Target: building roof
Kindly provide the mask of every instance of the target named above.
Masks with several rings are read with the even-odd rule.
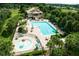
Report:
[[[44,12],[40,11],[38,7],[34,7],[30,9],[25,12],[35,14],[42,13]]]

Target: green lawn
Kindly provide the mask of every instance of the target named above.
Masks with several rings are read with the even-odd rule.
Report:
[[[17,9],[10,9],[12,13],[11,15],[12,17],[18,15],[19,14],[19,10]]]
[[[74,10],[66,9],[61,9],[62,12],[69,12],[76,13],[78,11]]]

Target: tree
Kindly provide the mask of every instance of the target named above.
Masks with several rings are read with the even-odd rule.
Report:
[[[59,36],[51,36],[51,40],[49,40],[49,42],[47,43],[47,45],[49,47],[49,55],[56,55],[53,52],[55,52],[56,50],[60,50],[64,46],[64,43],[61,41]],[[63,53],[62,51],[60,54]],[[57,49],[55,50],[55,49]]]
[[[52,51],[52,56],[62,56],[66,54],[64,47],[60,48],[54,48]]]
[[[27,15],[26,10],[26,9],[23,4],[22,6],[21,4],[20,9],[21,10],[19,10],[23,17],[26,18]]]
[[[2,30],[2,26],[4,25],[4,21],[8,18],[9,18],[11,14],[10,10],[6,9],[0,9],[0,33]]]
[[[0,20],[4,20],[10,17],[11,13],[10,10],[6,9],[2,9],[1,11],[0,9]]]
[[[2,38],[0,38],[0,56],[7,56],[12,55],[11,50],[12,52],[12,41],[8,39],[7,40]]]
[[[6,25],[3,30],[1,34],[3,37],[8,37],[12,34],[16,27],[17,23],[19,19],[19,18],[18,14],[17,16],[15,16],[11,18],[9,18],[8,23],[7,21]],[[14,19],[15,19],[15,20],[14,21]]]
[[[46,16],[45,17],[46,19],[50,19],[51,15],[52,14],[48,13],[44,15]]]
[[[24,27],[19,27],[18,32],[21,33],[26,33],[27,30],[24,30]]]
[[[79,55],[79,32],[75,33],[73,33],[69,34],[66,38],[65,48],[67,53],[67,55]]]

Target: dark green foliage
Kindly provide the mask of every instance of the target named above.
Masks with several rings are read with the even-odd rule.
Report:
[[[11,13],[8,9],[1,9],[0,12],[0,33],[2,29],[2,27],[6,19],[10,17]]]
[[[66,53],[64,48],[55,48],[52,50],[52,54],[50,55],[55,56],[61,56],[66,54],[64,53]]]
[[[21,5],[20,7],[20,11],[21,13],[25,13],[25,10],[24,5]]]
[[[19,33],[25,33],[25,31],[23,27],[20,27],[18,30]]]
[[[8,23],[7,24],[5,29],[3,30],[2,35],[4,37],[9,37],[13,32],[16,27],[17,23],[19,19],[19,18],[18,14],[17,16],[15,16],[9,19]],[[17,20],[14,20],[15,19]]]
[[[11,13],[8,9],[1,9],[0,12],[0,21],[3,20],[4,20],[10,17]]]
[[[19,10],[20,12],[23,16],[25,19],[27,16],[27,12],[26,11],[27,7],[26,9],[25,5],[21,5]]]
[[[69,55],[74,56],[74,55],[77,56],[79,55],[79,32],[75,33],[72,33],[65,37],[67,38],[64,40],[66,40],[64,44],[62,41],[60,41],[57,37],[53,37],[52,35],[51,39],[47,44],[47,45],[50,49],[49,50],[50,55],[55,56],[59,56],[66,55],[71,56]],[[59,47],[54,47],[57,46]],[[55,39],[55,40],[54,41],[54,39]]]
[[[67,54],[68,55],[78,55],[79,57],[79,32],[75,33],[73,33],[68,35],[66,38],[66,42],[65,47]]]
[[[60,36],[51,36],[51,40],[49,40],[49,42],[47,44],[48,47],[49,47],[49,55],[53,56],[52,55],[63,55],[64,54],[64,49],[63,48],[64,47],[64,44],[62,40],[60,40]],[[62,51],[63,50],[63,51]]]
[[[3,21],[0,21],[0,32],[1,32],[3,24]]]
[[[1,39],[0,37],[0,56],[7,56],[11,55],[12,47],[12,41],[8,39]]]

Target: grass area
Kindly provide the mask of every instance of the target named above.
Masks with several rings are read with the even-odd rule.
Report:
[[[18,9],[14,10],[16,9],[11,9],[11,13],[12,11],[11,17],[18,15],[19,11]]]
[[[22,54],[21,56],[38,56],[43,55],[47,52],[44,50],[45,51],[40,50],[37,50],[27,53]]]
[[[78,12],[75,10],[65,9],[61,9],[62,12],[66,12],[66,13],[70,12],[74,13]]]

